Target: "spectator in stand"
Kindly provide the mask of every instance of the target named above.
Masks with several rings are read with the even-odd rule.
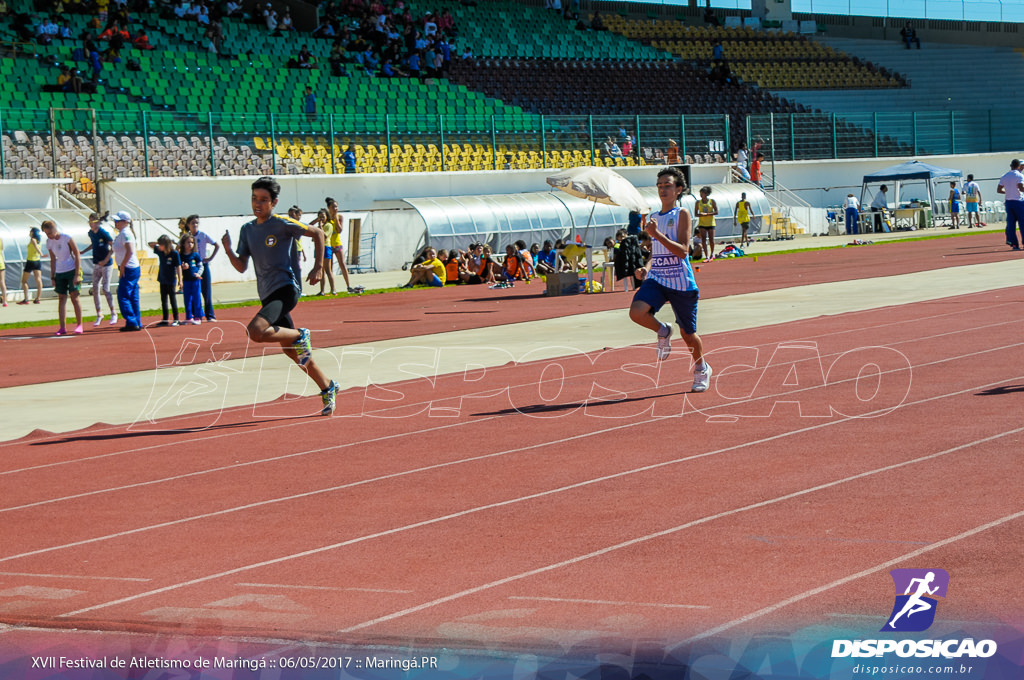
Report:
[[[619,146],[614,141],[613,137],[609,135],[604,144],[604,152],[606,156],[615,159],[622,158],[622,152]]]
[[[268,2],[264,7],[262,14],[263,20],[268,33],[273,36],[280,36],[278,17],[270,2]]]
[[[703,20],[706,25],[713,26],[719,26],[720,24],[718,17],[715,14],[711,7],[710,0],[706,0],[705,9],[703,16]]]
[[[756,152],[755,159],[751,164],[749,173],[750,175],[750,181],[763,189],[764,188],[762,180],[762,172],[761,168],[764,155]]]
[[[302,109],[306,116],[308,121],[312,122],[316,120],[317,116],[317,106],[316,97],[312,90],[312,87],[307,85],[305,88],[302,99]]]
[[[1005,232],[1006,244],[1016,251],[1020,249],[1016,232],[1018,227],[1024,240],[1024,175],[1020,170],[1022,162],[1018,159],[1012,159],[1010,166],[1010,170],[1001,177],[995,193],[1005,195],[1005,208],[1007,223]]]
[[[631,157],[634,149],[633,144],[633,137],[627,134],[621,146],[621,151],[622,157],[627,158]]]
[[[74,40],[74,35],[66,20],[62,19],[59,23],[57,38],[63,41],[66,40]]]
[[[437,24],[431,12],[427,11],[425,15],[423,27],[424,36],[431,37],[437,34],[438,28]]]
[[[681,162],[678,144],[674,139],[669,139],[667,149],[666,148],[665,161],[667,165],[676,165]]]
[[[297,56],[296,61],[298,67],[304,69],[312,69],[315,65],[315,58],[310,51],[307,45],[304,45],[301,49]]]
[[[921,46],[920,40],[916,34],[916,30],[912,25],[910,21],[907,21],[901,30],[900,33],[902,39],[905,44],[907,50],[910,50],[912,43],[916,44],[918,50]]]
[[[854,235],[859,233],[859,210],[860,206],[859,201],[853,193],[849,193],[844,202],[845,222],[845,229],[846,235]]]
[[[239,18],[243,16],[244,10],[242,2],[238,0],[228,0],[224,7],[224,15],[231,18]]]
[[[342,155],[342,159],[346,174],[353,174],[357,172],[357,161],[356,156],[350,144],[345,149]]]
[[[724,49],[719,38],[715,38],[712,43],[712,53],[711,57],[712,61],[724,59]]]
[[[599,10],[595,9],[594,13],[591,19],[591,24],[590,29],[596,31],[602,31],[607,30],[603,23],[603,19],[600,14]]]
[[[290,10],[287,6],[281,19],[279,27],[281,32],[291,32],[296,31],[292,18],[290,14]]]
[[[144,50],[155,50],[154,46],[150,44],[148,36],[144,29],[140,29],[138,33],[132,41],[132,45],[135,49]]]
[[[411,288],[416,285],[424,285],[434,287],[444,287],[447,274],[445,264],[438,259],[436,250],[429,246],[425,252],[426,258],[422,263],[414,265],[410,268],[411,276],[409,281],[401,288]]]

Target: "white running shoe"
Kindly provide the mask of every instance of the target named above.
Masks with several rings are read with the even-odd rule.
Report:
[[[109,323],[110,326],[116,325],[116,324],[118,320],[118,316],[116,313],[112,313],[111,316]]]
[[[710,378],[713,373],[711,366],[705,361],[704,364],[705,368],[703,371],[695,370],[694,373],[694,381],[692,387],[692,392],[705,392],[709,387]]]
[[[101,325],[104,318],[104,314],[98,314],[96,319],[94,323],[94,327],[97,327]]]
[[[668,330],[668,334],[664,336],[658,334],[657,347],[657,358],[660,362],[664,360],[671,354],[671,348],[672,326],[667,326]]]

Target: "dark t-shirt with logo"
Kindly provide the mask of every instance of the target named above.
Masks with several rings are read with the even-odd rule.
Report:
[[[254,220],[242,226],[236,253],[242,259],[251,258],[257,280],[258,294],[261,300],[265,300],[275,291],[283,287],[290,285],[301,291],[301,270],[298,250],[294,245],[297,239],[309,234],[308,228],[301,223],[286,217],[274,215],[261,224]]]

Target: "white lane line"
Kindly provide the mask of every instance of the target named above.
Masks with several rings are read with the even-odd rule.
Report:
[[[520,580],[576,564],[645,542],[677,533],[690,528],[745,512],[762,508],[851,482],[919,463],[928,461],[981,444],[1024,431],[1024,427],[991,436],[918,458],[860,473],[848,477],[694,520],[668,529],[632,539],[583,555],[477,586],[415,606],[373,619],[339,630],[338,633],[348,633],[380,624]],[[791,598],[778,604],[711,630],[687,641],[691,642],[716,633],[775,610],[799,600]],[[1024,516],[1023,511],[943,541],[942,546],[967,537],[1006,521]],[[934,544],[856,575],[860,577],[921,554],[941,545]],[[823,587],[803,594],[807,598],[828,588]]]
[[[177,443],[161,443],[153,445],[69,460],[65,460],[17,469],[0,471],[0,476],[102,459],[134,453],[139,453],[173,446]],[[862,334],[867,330],[876,330],[887,327],[932,320],[949,316],[962,316],[963,312],[959,310],[919,318],[905,319],[860,328],[824,333],[810,337],[800,336],[803,341],[854,333]],[[290,427],[306,425],[309,418],[301,418],[300,422],[292,422],[260,428],[260,433]],[[234,436],[245,433],[230,432],[197,438],[190,441],[200,442]],[[1020,323],[1019,319],[979,326],[972,326],[971,331]],[[222,413],[251,412],[253,405],[226,407]],[[48,440],[57,440],[68,437],[68,433],[57,433],[31,443],[38,444]],[[962,335],[961,329],[931,336],[922,337],[917,340],[932,339],[949,335]],[[972,308],[971,312],[980,312],[1004,306],[1011,303],[1001,303],[980,308]],[[519,370],[516,366],[485,367],[487,371]],[[22,441],[0,442],[0,448],[25,445]],[[110,430],[118,432],[125,430],[124,425],[97,430],[93,435]],[[433,399],[404,405],[396,408],[407,408],[431,403]],[[776,342],[768,342],[753,346],[758,348],[781,344],[788,341],[782,340]],[[878,310],[853,311],[843,316],[874,313]],[[727,331],[718,335],[747,332],[752,329],[740,329],[733,331]],[[465,398],[478,397],[490,391],[465,394]],[[382,414],[394,409],[385,408],[372,411],[373,414]],[[578,374],[576,377],[599,375],[601,371]],[[153,435],[176,429],[168,426],[159,431],[154,431]],[[196,414],[182,414],[181,419],[193,419]],[[795,323],[815,321],[816,318],[800,319]],[[508,386],[510,388],[525,386],[518,384]],[[161,422],[172,423],[173,417]]]
[[[123,577],[99,576],[95,576],[75,574],[51,574],[35,573],[13,572],[0,572],[0,576],[11,576],[37,578],[46,578],[76,580],[103,580],[133,582],[150,582],[152,579],[145,578]]]
[[[127,490],[237,469],[299,457],[410,436],[416,436],[428,432],[435,432],[474,423],[482,423],[502,416],[498,414],[429,428],[383,436],[362,441],[312,449],[266,458],[227,465],[120,486],[101,489],[42,500],[16,506],[0,508],[0,513],[29,508],[49,504]],[[160,444],[149,447],[108,454],[103,454],[94,457],[54,463],[0,473],[2,475],[80,462],[151,449],[161,448],[169,444]],[[890,346],[935,339],[960,333],[955,330],[935,335],[905,340],[885,346]],[[795,394],[811,387],[779,394],[739,401],[730,402],[727,406],[734,407],[762,399]],[[980,355],[992,351],[1000,351],[1018,346],[1022,343],[960,355],[957,360]],[[666,385],[657,385],[626,393],[627,395],[638,394],[683,383],[670,383]],[[732,372],[733,376],[762,371],[764,367],[755,367],[747,369],[740,369]],[[231,433],[193,439],[191,443],[232,436],[239,433]],[[587,373],[574,374],[572,378],[577,379],[607,373],[612,371],[595,371]],[[820,359],[843,355],[846,351],[838,351],[828,354],[817,356]],[[296,425],[301,423],[292,423],[284,426],[273,426],[262,429],[261,433],[269,430]],[[700,409],[705,412],[726,406],[722,404]],[[948,360],[944,359],[939,361],[920,364],[921,368]],[[527,385],[526,384],[510,385],[509,390]],[[1000,325],[1017,323],[1021,321],[1011,321],[992,325]],[[392,409],[383,409],[372,413],[384,413]],[[783,362],[781,366],[798,362]],[[477,395],[469,394],[462,397],[469,398]],[[831,384],[840,384],[848,381],[838,381]],[[469,463],[478,458],[468,458]],[[409,404],[404,406],[395,408],[409,408]],[[426,404],[431,402],[419,402],[419,404]],[[337,490],[333,488],[324,491]]]
[[[488,510],[512,505],[644,472],[787,438],[792,436],[859,419],[849,417],[767,437],[755,441],[745,442],[717,450],[657,463],[524,496],[488,504],[320,547],[204,576],[59,615],[69,617],[167,592],[248,571],[330,551],[343,547],[467,516]],[[1023,431],[1019,428],[987,437],[934,454],[880,468],[767,501],[720,513],[639,539],[635,539],[576,558],[489,584],[401,612],[383,619],[394,618],[522,578],[565,566],[716,519],[740,512],[761,507],[850,481],[924,461]],[[645,423],[632,423],[565,438],[559,441],[525,447],[521,450],[550,446],[637,426]],[[1006,379],[954,392],[930,397],[906,404],[913,405],[927,403],[1005,383]],[[37,553],[61,549],[64,545],[32,552]],[[344,632],[371,625],[375,622],[367,622]],[[81,544],[105,539],[100,538],[77,542]],[[1011,379],[1024,379],[1023,375]]]
[[[348,591],[375,593],[392,594],[409,594],[414,592],[413,590],[391,589],[356,587],[338,587],[292,584],[279,584],[251,583],[241,582],[234,584],[238,587],[280,589],[310,590],[319,591]]]
[[[883,571],[932,551],[949,546],[954,543],[1015,520],[1024,518],[1024,511],[1019,511],[973,528],[916,550],[902,555],[872,567],[793,596],[710,629],[679,643],[683,645],[715,635],[740,625],[774,613],[785,607],[810,598],[863,577]],[[1021,432],[1022,428],[1006,434]]]
[[[679,604],[665,603],[654,603],[619,601],[588,599],[562,598],[534,596],[511,596],[507,599],[513,600],[536,601],[560,603],[577,604],[607,605],[621,607],[641,607],[664,608],[703,609],[711,609],[708,605]]]
[[[504,456],[561,444],[647,424],[647,421],[638,421],[613,427],[570,436],[557,440],[549,440],[535,444],[481,455],[470,458],[434,464],[326,488],[313,490],[289,496],[263,500],[244,505],[167,521],[101,536],[2,557],[0,563],[13,560],[132,535],[274,504],[352,488],[420,473]],[[685,458],[666,461],[643,468],[624,471],[610,477],[587,481],[564,487],[563,490],[611,479],[621,475],[631,474],[730,451],[747,446],[744,442],[734,446]],[[1024,379],[1020,376],[966,389],[961,391],[933,396],[900,405],[910,406],[1003,384],[1009,380]],[[864,416],[852,416],[776,435],[754,443],[760,443],[858,419]],[[1016,347],[1024,343],[1018,343],[1010,346],[981,351],[921,364],[917,368],[954,361],[960,361],[966,357],[993,351],[1001,351],[1009,347]],[[812,386],[778,394],[768,395],[719,406],[733,406],[821,388],[819,386]],[[855,377],[832,383],[835,385],[859,379]],[[525,500],[538,497],[535,493],[517,500]],[[883,374],[901,372],[903,368],[882,372]],[[885,413],[892,409],[886,408],[878,413]],[[718,407],[706,407],[705,412]],[[298,453],[285,456],[290,457],[302,455]],[[324,449],[340,448],[346,445]],[[545,495],[549,492],[542,492],[538,495]],[[465,423],[483,421],[465,421]]]

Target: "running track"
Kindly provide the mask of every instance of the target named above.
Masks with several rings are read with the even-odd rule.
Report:
[[[554,362],[488,369],[483,381],[454,376],[345,393],[334,419],[304,418],[297,402],[228,411],[213,428],[189,431],[190,425],[210,422],[203,414],[167,420],[156,432],[99,426],[71,434],[38,436],[0,446],[0,622],[30,626],[373,643],[540,649],[599,639],[666,644],[861,619],[878,630],[891,605],[892,567],[941,567],[950,572],[957,594],[943,603],[942,616],[952,622],[1021,623],[1021,601],[1016,577],[1024,554],[1022,483],[1024,365],[1014,360],[1024,349],[1023,288],[710,336],[713,390],[690,396],[688,366],[680,352],[656,366],[650,348],[630,348]]]

